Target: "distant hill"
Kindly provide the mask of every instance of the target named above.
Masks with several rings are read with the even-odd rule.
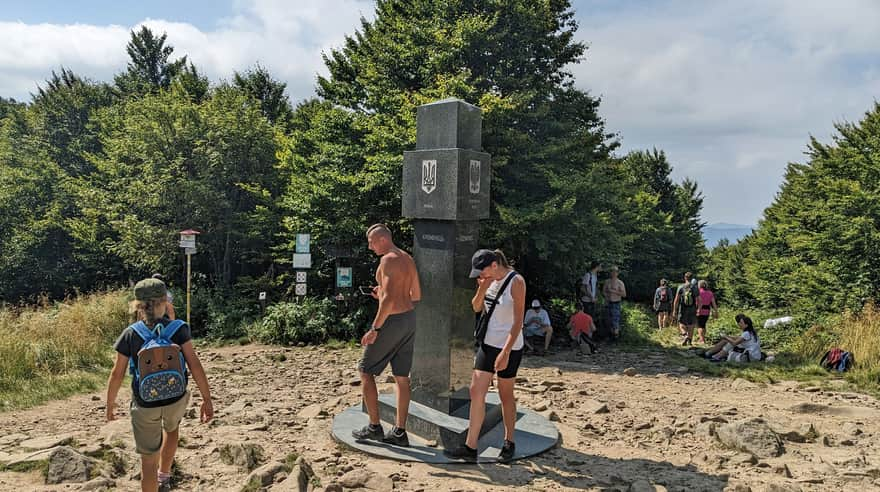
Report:
[[[726,238],[731,243],[736,243],[738,240],[752,232],[753,226],[739,224],[719,223],[708,225],[702,229],[703,235],[707,248],[712,248],[717,245],[720,240]]]

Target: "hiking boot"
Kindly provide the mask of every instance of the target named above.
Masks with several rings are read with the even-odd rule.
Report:
[[[507,462],[512,460],[515,454],[515,443],[511,441],[505,440],[502,448],[499,455],[499,460],[502,462]]]
[[[362,441],[369,440],[382,441],[385,437],[380,423],[374,427],[371,423],[358,430],[352,431],[352,435],[356,441]]]
[[[463,444],[458,447],[451,449],[445,449],[443,452],[444,456],[452,459],[461,460],[467,462],[477,462],[478,450],[470,448],[465,444]]]
[[[409,447],[409,444],[407,432],[403,429],[398,428],[394,427],[387,433],[384,436],[381,440],[384,443],[402,447]]]
[[[161,492],[169,492],[172,490],[172,486],[170,478],[168,480],[164,480],[164,481],[160,479],[158,482],[158,491]]]

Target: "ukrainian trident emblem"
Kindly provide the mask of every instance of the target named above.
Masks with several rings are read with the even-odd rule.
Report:
[[[480,178],[481,162],[478,160],[471,160],[469,168],[469,190],[471,194],[478,194],[480,191]]]
[[[425,193],[429,194],[436,189],[437,181],[437,160],[422,160],[422,181],[421,188]]]

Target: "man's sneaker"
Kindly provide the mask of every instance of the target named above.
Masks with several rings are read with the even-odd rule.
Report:
[[[386,434],[384,436],[381,440],[384,443],[402,447],[408,447],[409,445],[408,436],[406,431],[400,428],[394,427]]]
[[[463,443],[461,446],[451,449],[444,449],[443,454],[447,457],[453,459],[462,460],[468,462],[477,462],[477,458],[478,454],[476,449],[472,449]]]
[[[382,441],[385,436],[382,429],[381,424],[374,426],[368,424],[368,425],[359,430],[352,431],[352,435],[357,441],[372,440],[378,441]]]
[[[499,455],[499,460],[502,462],[507,462],[513,459],[515,452],[515,442],[505,440],[502,448]]]

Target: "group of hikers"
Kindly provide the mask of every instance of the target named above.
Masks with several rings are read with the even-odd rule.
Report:
[[[108,383],[106,411],[107,421],[116,419],[116,398],[127,369],[131,374],[132,399],[129,413],[137,452],[141,455],[141,484],[144,491],[169,490],[171,469],[178,442],[178,427],[191,396],[186,388],[189,373],[195,380],[202,398],[200,412],[201,422],[211,421],[214,412],[208,380],[193,346],[190,327],[174,317],[170,294],[160,276],[137,282],[131,307],[134,323],[124,330],[114,345],[117,355]],[[494,379],[501,401],[504,431],[498,459],[508,461],[516,456],[515,434],[516,402],[513,388],[527,342],[525,335],[544,336],[544,348],[549,348],[552,332],[549,316],[536,298],[526,311],[526,283],[500,250],[479,249],[472,255],[470,277],[477,281],[470,306],[477,315],[476,348],[470,385],[469,425],[466,442],[457,448],[443,450],[447,458],[476,463],[478,455],[478,440],[485,416],[485,398]],[[394,446],[410,446],[406,427],[410,398],[410,372],[412,367],[416,329],[415,305],[423,298],[414,259],[394,244],[389,227],[377,223],[366,231],[368,247],[380,258],[371,294],[378,302],[377,314],[361,340],[364,351],[358,364],[364,405],[369,423],[351,434],[356,441],[375,441]],[[717,306],[704,281],[698,291],[689,272],[674,294],[664,279],[658,287],[654,304],[660,328],[667,327],[671,313],[677,316],[684,344],[690,344],[696,324],[700,343],[704,342],[706,322],[711,313],[717,317]],[[596,318],[599,264],[594,261],[582,280],[581,300],[568,322],[569,336],[583,351],[595,352]],[[706,352],[707,357],[719,361],[738,356],[757,361],[761,357],[759,342],[750,318],[741,314],[735,318],[742,331],[738,337],[724,337]],[[376,379],[390,364],[396,387],[397,411],[394,424],[386,433],[380,422]],[[614,266],[602,287],[612,338],[620,337],[620,304],[627,291]]]

